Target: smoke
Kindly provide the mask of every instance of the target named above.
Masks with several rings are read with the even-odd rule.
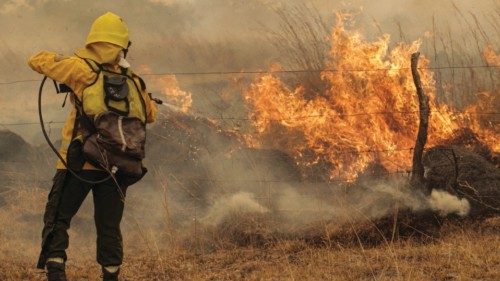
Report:
[[[428,202],[431,209],[439,213],[444,216],[450,214],[456,214],[463,217],[469,213],[470,209],[470,205],[467,199],[463,198],[459,198],[447,192],[442,190],[438,190],[434,189],[431,193],[430,198],[428,198]]]
[[[250,191],[241,191],[218,198],[215,202],[207,207],[205,214],[200,221],[203,225],[216,226],[231,219],[247,215],[259,216],[264,214],[281,223],[275,227],[286,225],[295,227],[293,229],[302,228],[312,223],[320,221],[332,221],[342,224],[347,222],[351,223],[368,219],[375,220],[385,217],[393,212],[397,208],[403,211],[408,210],[415,213],[431,210],[444,217],[451,214],[456,214],[463,217],[470,212],[470,204],[465,198],[461,199],[443,190],[433,190],[430,196],[425,196],[421,193],[411,189],[404,178],[387,181],[383,181],[374,179],[366,180],[362,183],[352,186],[347,190],[331,186],[324,186],[322,191],[311,186],[304,188],[298,185],[282,188],[270,197],[266,198],[256,199],[256,195]],[[328,193],[326,189],[334,188],[334,192]]]
[[[209,225],[217,225],[222,222],[224,218],[235,213],[242,214],[248,213],[261,214],[268,212],[269,210],[257,202],[254,195],[250,193],[246,192],[239,192],[234,194],[222,197],[215,202],[207,211],[205,216],[201,220],[202,223]]]

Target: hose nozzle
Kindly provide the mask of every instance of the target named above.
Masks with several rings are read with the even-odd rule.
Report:
[[[152,96],[152,93],[148,93],[149,96],[151,100],[152,100],[156,103],[160,105],[164,103],[163,102],[161,99],[155,98]]]

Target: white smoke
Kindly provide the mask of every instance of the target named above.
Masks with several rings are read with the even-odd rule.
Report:
[[[392,182],[372,182],[367,190],[354,193],[354,200],[343,198],[341,192],[332,195],[335,200],[326,200],[311,193],[300,192],[294,187],[284,188],[275,194],[274,198],[270,198],[272,207],[268,209],[258,202],[253,193],[246,191],[239,191],[216,200],[206,213],[201,222],[207,225],[218,225],[226,218],[235,214],[247,213],[259,214],[272,212],[284,219],[287,224],[296,225],[305,225],[312,222],[324,220],[335,220],[339,222],[355,219],[379,219],[393,212],[395,208],[405,209],[417,212],[431,210],[442,216],[456,214],[463,217],[469,214],[470,205],[466,198],[461,199],[443,190],[433,190],[430,196],[424,196],[420,193],[413,191],[409,185],[404,185],[402,181],[394,181]]]
[[[470,205],[467,199],[463,198],[461,199],[443,190],[439,190],[433,189],[430,196],[428,199],[428,202],[431,209],[437,212],[443,216],[450,214],[456,214],[463,217],[469,213],[470,209]]]
[[[222,197],[216,200],[214,204],[210,208],[207,212],[205,216],[201,220],[201,222],[208,225],[217,225],[223,221],[226,216],[236,213],[265,213],[269,211],[268,209],[257,202],[253,194],[248,192],[239,192],[234,194]]]

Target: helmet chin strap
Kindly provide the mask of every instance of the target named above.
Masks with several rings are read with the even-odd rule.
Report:
[[[118,65],[122,67],[123,68],[128,68],[130,67],[130,63],[125,59],[124,51],[120,51],[119,56]]]
[[[132,43],[130,40],[127,45],[127,48],[123,49],[123,58],[126,58],[128,54],[129,49],[132,44]]]
[[[119,54],[119,56],[118,65],[124,68],[128,68],[130,67],[130,63],[126,60],[126,57],[128,53],[130,47],[132,43],[129,41],[126,49],[123,49]]]

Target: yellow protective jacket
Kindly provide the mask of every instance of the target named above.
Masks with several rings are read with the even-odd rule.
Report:
[[[82,100],[82,92],[97,79],[97,75],[85,61],[84,59],[90,59],[102,65],[107,69],[119,72],[120,68],[117,64],[117,58],[122,48],[114,44],[103,42],[97,42],[86,46],[86,47],[77,51],[74,56],[67,57],[46,51],[43,51],[31,57],[28,63],[33,70],[50,78],[65,84],[71,88],[79,100]],[[76,108],[73,108],[62,130],[62,141],[60,150],[60,154],[66,159],[67,149],[71,141],[77,112]],[[146,91],[141,89],[141,94],[145,102],[146,108],[146,122],[149,123],[156,121],[157,109],[156,104],[151,99],[149,95]],[[85,163],[83,169],[97,169],[88,163]],[[57,164],[57,169],[64,169],[66,168],[60,160]],[[141,84],[138,77],[134,79],[137,85]]]

